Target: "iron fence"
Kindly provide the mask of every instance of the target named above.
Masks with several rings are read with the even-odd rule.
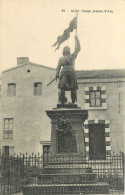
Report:
[[[67,195],[70,194],[124,194],[124,153],[114,154],[114,153],[106,156],[105,160],[90,160],[93,159],[89,157],[85,157],[74,155],[58,155],[46,158],[39,154],[37,155],[19,154],[21,155],[8,156],[0,155],[0,189],[1,195],[34,195],[65,194]],[[96,159],[101,159],[100,157]]]

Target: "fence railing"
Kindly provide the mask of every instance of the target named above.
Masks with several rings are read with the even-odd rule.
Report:
[[[92,158],[85,157],[81,156],[71,155],[63,155],[49,156],[46,158],[39,154],[37,155],[20,154],[20,155],[8,156],[0,155],[0,188],[1,194],[5,195],[6,194],[23,195],[27,194],[31,195],[52,194],[78,194],[82,193],[87,194],[98,194],[119,193],[123,194],[124,188],[124,153],[114,154],[115,153],[106,156],[105,160],[91,160]]]

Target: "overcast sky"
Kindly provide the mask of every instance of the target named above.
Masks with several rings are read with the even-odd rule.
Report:
[[[77,9],[80,11],[78,17],[78,34],[82,49],[76,60],[76,69],[86,70],[93,69],[112,69],[125,68],[125,0],[80,0],[0,0],[0,71],[16,66],[16,57],[23,57],[27,56],[31,62],[32,62],[56,68],[59,58],[62,54],[62,50],[65,45],[69,45],[73,53],[74,47],[74,38],[75,32],[71,33],[71,37],[61,45],[60,49],[55,52],[54,48],[50,46],[57,40],[57,36],[61,35],[75,15],[75,13],[70,11]],[[93,12],[93,10],[101,10],[101,12]],[[61,11],[65,8],[65,12]],[[89,9],[89,12],[84,12]],[[109,10],[109,12],[104,10]]]

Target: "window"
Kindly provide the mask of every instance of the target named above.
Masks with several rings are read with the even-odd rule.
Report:
[[[84,88],[85,94],[84,98],[85,100],[85,109],[91,110],[96,109],[96,110],[103,109],[107,109],[107,104],[106,87],[104,86],[92,86],[90,87],[86,87]]]
[[[8,84],[8,93],[7,91],[8,96],[16,96],[16,85],[17,84],[12,83]]]
[[[13,137],[13,119],[11,118],[7,118],[5,119],[4,120],[4,136],[2,136],[6,139],[12,139]]]
[[[42,95],[42,83],[38,82],[37,82],[35,83],[34,84],[34,95],[38,96]]]
[[[89,92],[90,100],[90,106],[93,107],[100,107],[101,105],[101,92],[99,91],[91,91]]]

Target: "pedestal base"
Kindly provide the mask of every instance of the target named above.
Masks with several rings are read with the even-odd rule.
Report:
[[[97,175],[92,171],[91,164],[87,164],[85,158],[85,148],[83,130],[83,124],[85,120],[89,116],[87,110],[83,110],[75,105],[69,104],[71,105],[57,105],[57,107],[52,110],[46,111],[48,116],[51,120],[52,125],[51,136],[51,145],[50,156],[48,156],[46,160],[46,165],[45,163],[42,171],[37,177],[37,184],[33,185],[28,185],[23,188],[23,195],[33,195],[35,194],[40,195],[45,194],[43,195],[67,194],[65,195],[78,194],[109,194],[109,185],[106,183],[101,183],[97,182]]]

